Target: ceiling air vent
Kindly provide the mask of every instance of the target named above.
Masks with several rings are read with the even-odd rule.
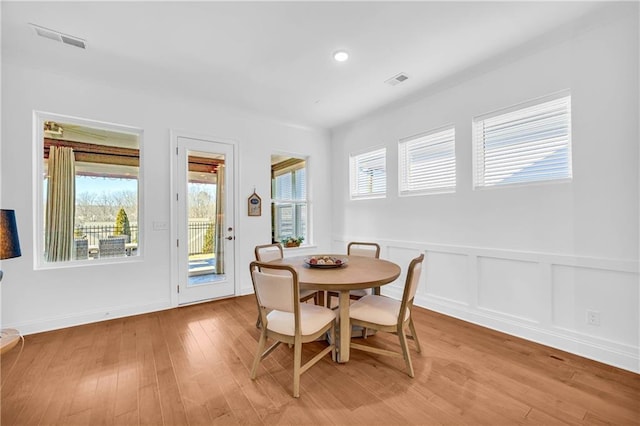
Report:
[[[64,34],[57,31],[45,28],[34,24],[30,24],[34,29],[37,35],[66,44],[80,48],[85,49],[86,47],[86,41],[80,38]]]
[[[385,81],[385,83],[390,84],[388,85],[394,86],[399,84],[405,81],[409,78],[406,74],[402,73],[400,73],[396,75]]]

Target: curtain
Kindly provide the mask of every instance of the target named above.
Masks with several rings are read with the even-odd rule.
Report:
[[[48,180],[45,225],[45,259],[49,262],[67,261],[72,259],[74,230],[75,204],[75,162],[73,148],[51,146],[49,151],[48,166]]]
[[[219,165],[217,169],[216,204],[215,247],[215,274],[224,274],[224,262],[225,224],[224,215],[225,207],[224,203],[225,197],[225,165]]]

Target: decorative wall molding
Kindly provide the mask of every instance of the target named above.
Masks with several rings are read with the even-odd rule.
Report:
[[[440,313],[631,371],[640,372],[639,342],[639,261],[623,259],[610,259],[551,253],[391,240],[374,240],[382,246],[381,257],[394,261],[404,268],[412,258],[423,252],[426,256],[426,265],[414,304]],[[401,297],[401,286],[404,281],[404,272],[397,282],[383,287],[382,293],[397,298]],[[345,238],[334,238],[334,251],[338,252],[349,241],[364,239],[360,236]],[[601,325],[587,324],[586,310],[597,311]]]
[[[19,330],[22,335],[26,335],[54,330],[75,326],[113,319],[149,313],[163,310],[171,308],[170,300],[160,300],[154,302],[142,305],[118,306],[111,309],[103,309],[83,312],[78,314],[52,317],[41,320],[11,324],[11,328]]]

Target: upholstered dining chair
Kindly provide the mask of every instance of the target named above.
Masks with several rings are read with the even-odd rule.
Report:
[[[283,249],[281,243],[275,243],[273,244],[259,245],[255,247],[254,252],[256,261],[261,262],[270,262],[270,261],[283,258]],[[300,301],[305,302],[313,298],[316,305],[321,304],[319,292],[312,290],[300,290]],[[260,315],[256,322],[256,327],[260,327]],[[279,274],[278,270],[274,270],[269,273]]]
[[[378,354],[400,357],[404,358],[408,375],[414,378],[414,372],[407,340],[406,329],[410,328],[411,336],[415,343],[417,352],[421,352],[420,345],[413,321],[412,313],[413,303],[421,273],[424,253],[411,261],[407,273],[402,299],[399,301],[385,296],[375,295],[367,295],[350,305],[350,321],[352,326],[359,326],[365,329],[371,329],[398,334],[402,352],[396,352],[350,341],[350,348],[366,351]]]
[[[351,255],[369,257],[379,258],[380,254],[380,248],[379,244],[371,242],[349,242],[347,246],[347,255]],[[357,300],[366,295],[371,294],[380,294],[380,289],[377,287],[372,289],[352,290],[350,292],[350,299]],[[331,297],[339,297],[338,292],[328,291],[326,299],[326,306],[331,308]]]
[[[293,346],[294,357],[293,370],[293,396],[297,398],[300,394],[300,376],[330,352],[334,361],[336,360],[335,341],[335,331],[336,315],[334,311],[323,306],[300,302],[300,293],[297,273],[293,267],[286,265],[270,265],[255,261],[250,264],[250,271],[256,299],[259,307],[259,311],[262,327],[257,350],[251,372],[251,379],[255,380],[260,361],[269,355],[281,343],[286,343]],[[329,344],[311,359],[302,365],[302,344],[314,341],[325,334],[329,332]],[[276,341],[268,348],[264,349],[268,338]],[[279,274],[272,274],[275,270]]]

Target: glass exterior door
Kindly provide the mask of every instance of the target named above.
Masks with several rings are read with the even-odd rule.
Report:
[[[178,171],[181,191],[177,193],[178,211],[178,242],[179,272],[178,295],[179,304],[186,304],[234,295],[234,266],[233,181],[233,145],[209,141],[178,137]]]

